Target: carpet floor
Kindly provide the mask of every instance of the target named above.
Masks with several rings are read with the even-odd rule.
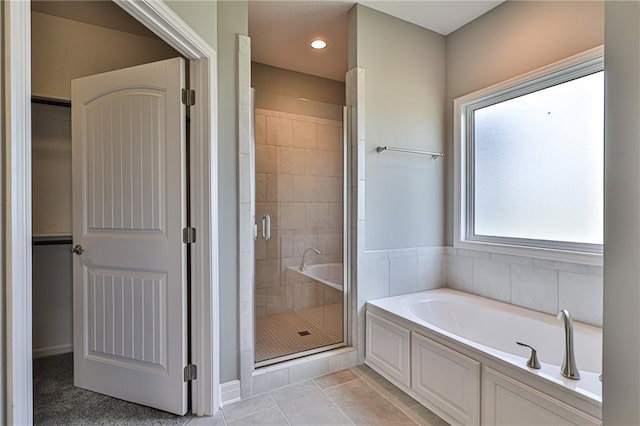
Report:
[[[35,359],[33,364],[34,392],[34,425],[186,425],[192,418],[188,415],[183,417],[117,399],[73,386],[73,354],[69,353],[43,358]]]

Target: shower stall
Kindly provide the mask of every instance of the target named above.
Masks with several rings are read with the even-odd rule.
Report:
[[[259,367],[345,345],[345,271],[344,265],[346,212],[345,207],[345,165],[346,153],[343,106],[326,104],[309,100],[265,93],[254,92],[254,144],[255,208],[256,234],[254,251],[255,261],[254,291],[255,333],[255,365]]]

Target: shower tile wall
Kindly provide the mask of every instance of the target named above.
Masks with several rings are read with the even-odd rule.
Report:
[[[268,242],[258,238],[255,248],[256,265],[255,278],[255,308],[257,317],[340,302],[342,298],[342,293],[319,283],[301,282],[293,278],[298,274],[287,272],[287,267],[300,265],[304,250],[309,247],[319,249],[322,254],[307,253],[306,264],[342,262],[343,196],[343,167],[342,122],[262,109],[256,109],[255,117],[256,163],[256,221],[259,225],[263,213],[268,212],[271,216],[271,238]]]

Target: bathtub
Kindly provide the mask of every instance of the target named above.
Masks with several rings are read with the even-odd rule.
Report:
[[[298,266],[294,266],[288,267],[288,270],[295,274],[315,280],[325,285],[337,290],[342,291],[343,287],[343,263],[328,263],[326,264],[316,264],[306,265],[304,271],[300,271]]]
[[[415,372],[399,374],[397,367],[389,367],[387,360],[378,360],[376,351],[385,354],[385,346],[398,346],[410,336],[409,363],[416,363],[410,358],[416,356],[413,346],[425,339],[432,341],[438,351],[442,345],[465,359],[469,359],[478,364],[478,417],[480,412],[480,405],[494,408],[483,408],[483,419],[487,410],[492,411],[497,406],[480,398],[486,387],[485,374],[485,368],[501,378],[503,374],[507,383],[514,377],[514,381],[547,395],[562,405],[569,400],[571,409],[575,408],[596,419],[601,419],[602,384],[599,379],[602,369],[602,329],[574,321],[574,342],[576,363],[581,373],[581,380],[571,380],[561,376],[560,369],[564,355],[564,330],[562,322],[554,316],[448,289],[428,291],[392,297],[367,302],[367,340],[374,340],[379,336],[387,341],[374,350],[370,349],[375,342],[367,341],[367,363],[414,396]],[[447,408],[437,407],[438,398],[429,398],[430,394],[439,391],[427,390],[427,406],[454,423],[481,423],[480,418],[468,420],[448,416]],[[538,370],[527,367],[526,362],[530,353],[529,349],[516,345],[515,341],[524,342],[536,348],[542,368]],[[388,330],[372,334],[369,329],[370,316],[379,321],[389,321]],[[392,359],[402,360],[398,352],[388,352]],[[580,421],[576,424],[599,424],[598,422]],[[398,338],[393,337],[394,327],[398,327]]]

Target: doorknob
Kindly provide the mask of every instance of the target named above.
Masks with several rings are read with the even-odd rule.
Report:
[[[75,245],[71,250],[71,252],[77,255],[79,255],[83,254],[85,250],[84,249],[81,245],[77,244],[79,245]]]

